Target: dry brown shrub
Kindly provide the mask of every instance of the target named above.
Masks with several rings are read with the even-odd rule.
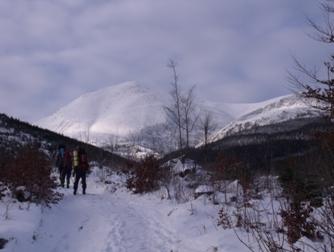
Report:
[[[2,180],[10,189],[14,194],[18,187],[23,188],[30,195],[29,200],[38,204],[42,204],[46,206],[50,206],[50,204],[55,203],[61,198],[60,194],[54,191],[56,187],[55,178],[51,177],[52,166],[50,161],[46,154],[42,152],[38,149],[32,146],[25,146],[10,160],[6,163],[0,173]]]

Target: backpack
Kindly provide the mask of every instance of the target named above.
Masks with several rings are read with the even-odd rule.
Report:
[[[86,151],[83,149],[79,149],[79,167],[84,170],[88,170],[88,161]]]
[[[56,166],[61,167],[63,167],[65,163],[65,148],[64,146],[60,146],[58,150],[56,164]]]
[[[72,166],[72,153],[70,151],[66,151],[64,157],[64,162],[67,169],[70,169]]]
[[[73,167],[78,167],[79,163],[79,158],[78,151],[77,150],[73,150],[73,152],[72,156],[73,154],[72,159],[73,163]]]

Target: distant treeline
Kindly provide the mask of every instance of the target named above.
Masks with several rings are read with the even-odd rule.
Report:
[[[4,114],[0,114],[0,158],[2,161],[10,156],[14,155],[23,145],[29,144],[42,146],[52,153],[55,152],[59,144],[64,144],[69,148],[74,148],[78,146],[84,147],[88,152],[90,160],[97,161],[102,164],[109,165],[120,168],[126,168],[127,166],[131,166],[135,164],[134,162],[92,145],[68,137],[30,124]]]

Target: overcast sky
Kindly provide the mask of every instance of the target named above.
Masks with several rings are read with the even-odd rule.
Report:
[[[165,65],[170,57],[177,60],[182,85],[187,86],[197,83],[197,92],[209,99],[230,102],[245,102],[258,101],[289,93],[287,78],[287,71],[293,67],[292,55],[296,56],[309,65],[319,65],[328,53],[328,48],[308,37],[309,29],[306,20],[307,15],[319,20],[320,14],[318,1],[314,0],[0,0],[0,111],[26,120],[33,121],[48,115],[83,93],[130,80],[135,80],[142,84],[150,87],[167,89],[171,76]]]

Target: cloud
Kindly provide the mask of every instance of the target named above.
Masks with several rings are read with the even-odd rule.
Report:
[[[307,37],[308,30],[305,19],[306,15],[320,17],[317,6],[312,0],[291,1],[287,0],[276,1],[256,0],[249,2],[238,0],[195,0],[191,1],[181,0],[95,0],[33,0],[29,1],[13,0],[1,0],[0,5],[0,104],[0,111],[33,121],[53,112],[82,93],[129,80],[137,80],[146,85],[167,90],[170,74],[165,66],[168,58],[173,57],[179,61],[179,71],[182,83],[186,86],[197,84],[201,94],[211,99],[226,101],[256,101],[288,93],[286,75],[286,70],[293,67],[291,55],[300,56],[307,63],[321,62],[328,52],[328,48],[324,48]]]

